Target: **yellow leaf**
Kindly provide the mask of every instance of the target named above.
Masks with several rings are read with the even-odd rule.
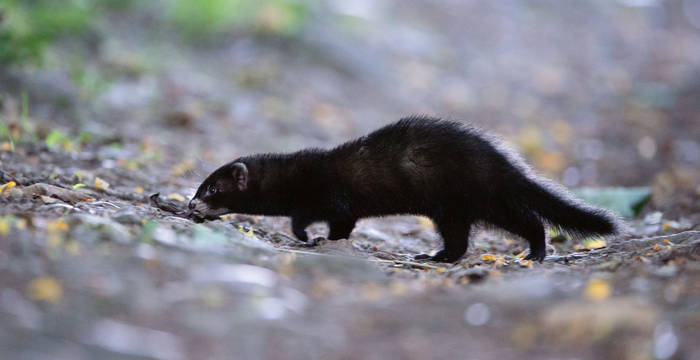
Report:
[[[184,202],[186,200],[185,197],[177,193],[172,193],[168,195],[167,194],[167,199],[170,199]]]
[[[11,181],[5,184],[0,186],[0,194],[2,194],[4,190],[8,190],[8,194],[10,189],[16,186],[16,183],[13,181]]]
[[[234,218],[234,214],[224,214],[219,216],[221,220],[228,221],[232,221]]]
[[[585,292],[586,297],[590,299],[598,301],[605,299],[609,297],[611,293],[611,288],[608,282],[604,280],[600,279],[593,279],[588,282]]]
[[[27,220],[22,218],[23,219],[18,219],[15,224],[16,227],[21,230],[25,229],[27,225]]]
[[[447,269],[445,267],[441,267],[437,269],[436,268],[436,273],[444,273]]]
[[[69,226],[68,225],[64,220],[60,219],[54,221],[52,221],[47,224],[47,230],[52,232],[61,231],[65,231],[69,230]]]
[[[672,245],[672,244],[669,239],[664,239],[664,241],[663,239],[664,243],[671,245]]]
[[[586,241],[585,246],[585,248],[590,250],[604,248],[607,246],[605,240],[603,239],[594,239],[592,240]]]
[[[4,218],[0,218],[0,235],[6,236],[5,235],[9,234],[10,230],[10,225],[9,221],[6,218],[2,217]]]
[[[63,289],[59,282],[54,278],[46,276],[47,277],[39,277],[34,279],[28,284],[27,291],[28,297],[33,300],[37,300],[51,302],[55,303],[60,301],[63,296]]]
[[[481,260],[484,261],[486,261],[491,262],[496,261],[497,257],[495,255],[491,254],[484,254],[481,256]]]
[[[14,151],[14,145],[10,142],[4,142],[0,144],[0,151],[5,151],[9,152]]]
[[[185,173],[194,169],[194,162],[191,160],[185,160],[181,162],[172,167],[171,173],[176,176],[184,175]]]
[[[110,186],[110,184],[104,180],[98,177],[95,177],[95,188],[97,188],[99,190],[105,190],[109,188]]]
[[[247,236],[254,237],[254,238],[256,237],[253,231],[253,229],[251,226],[246,232],[242,226],[239,226],[238,229],[240,232]]]
[[[528,268],[532,268],[534,263],[532,260],[521,260],[519,263],[520,266],[523,267]]]
[[[663,250],[663,246],[662,246],[658,244],[654,244],[654,247],[653,245],[652,249],[657,252]]]
[[[145,191],[144,190],[143,188],[139,186],[140,187],[136,187],[134,190],[134,192],[139,193],[137,194],[141,194]]]

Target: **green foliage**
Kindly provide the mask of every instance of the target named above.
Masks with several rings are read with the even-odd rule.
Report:
[[[252,28],[257,31],[282,35],[292,35],[298,32],[308,16],[311,1],[261,0],[174,0],[152,3],[134,0],[0,0],[0,64],[41,64],[43,49],[62,36],[79,36],[91,31],[96,31],[104,13],[109,11],[149,12],[158,24],[173,23],[177,30],[191,39],[201,39],[208,36],[224,33],[233,29]],[[90,75],[78,73],[73,76],[83,77]]]
[[[0,5],[0,64],[31,63],[40,63],[43,48],[61,35],[80,33],[89,28],[93,8],[90,1],[70,0],[59,1],[47,0],[19,1],[15,0],[4,0]]]
[[[69,141],[68,137],[64,135],[61,131],[57,130],[52,130],[47,136],[45,140],[46,145],[50,148],[55,149],[59,148],[65,141]]]
[[[309,12],[308,3],[301,1],[295,2],[280,0],[257,1],[253,0],[173,0],[167,11],[169,19],[187,36],[201,38],[201,37],[224,32],[233,28],[254,27],[262,31],[282,35],[292,35],[300,29],[307,17]]]
[[[158,222],[154,220],[149,220],[143,224],[140,240],[142,242],[150,244],[154,244],[154,236],[155,232],[159,226]]]
[[[602,188],[598,189],[592,188],[585,188],[574,190],[575,195],[584,200],[594,205],[609,209],[625,217],[631,218],[639,214],[644,205],[649,201],[651,194],[650,188],[646,187],[633,187],[629,188]]]

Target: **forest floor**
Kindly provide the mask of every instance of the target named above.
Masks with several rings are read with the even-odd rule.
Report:
[[[362,220],[348,240],[324,241],[310,248],[291,237],[288,219],[239,215],[200,224],[155,207],[145,189],[164,189],[161,201],[184,207],[179,194],[190,190],[155,180],[170,169],[134,170],[118,166],[109,169],[100,151],[84,151],[73,155],[48,149],[45,145],[26,144],[0,154],[3,184],[10,183],[0,196],[0,276],[3,288],[0,292],[0,350],[12,359],[74,359],[111,358],[184,359],[277,358],[378,359],[570,357],[585,358],[692,358],[700,353],[697,336],[700,332],[700,232],[694,224],[666,219],[658,212],[630,222],[635,232],[626,238],[579,243],[558,235],[551,240],[549,255],[541,264],[518,260],[526,249],[524,241],[493,231],[476,233],[467,256],[456,264],[412,262],[410,255],[435,250],[441,243],[430,221],[415,216]],[[319,224],[310,229],[314,235],[324,236],[326,226]]]

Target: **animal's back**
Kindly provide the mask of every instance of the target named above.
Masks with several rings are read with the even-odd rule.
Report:
[[[367,207],[370,213],[381,213],[386,207],[398,212],[419,213],[440,206],[442,201],[469,201],[485,190],[483,185],[494,176],[494,171],[500,167],[512,168],[490,143],[475,130],[464,124],[436,119],[411,117],[386,126],[331,151],[340,159],[338,171],[348,175],[340,177],[347,180],[346,189],[352,194],[351,198],[357,206]]]

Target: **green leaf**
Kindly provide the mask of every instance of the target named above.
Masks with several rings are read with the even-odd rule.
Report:
[[[76,190],[86,186],[87,185],[82,183],[78,183],[72,186],[73,191],[74,190]]]
[[[46,145],[50,148],[56,149],[57,148],[61,146],[65,137],[59,130],[53,130],[52,132],[48,134],[45,140]]]
[[[582,188],[573,191],[576,196],[585,201],[593,205],[608,209],[624,217],[630,218],[638,215],[645,204],[650,200],[652,190],[648,187],[635,187],[625,188],[617,187],[615,188]]]

